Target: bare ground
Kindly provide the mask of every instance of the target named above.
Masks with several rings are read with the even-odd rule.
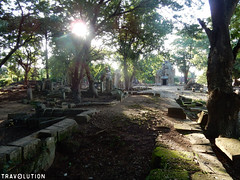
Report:
[[[143,95],[139,96],[135,95],[127,98],[121,103],[110,107],[98,107],[101,111],[87,124],[79,125],[79,131],[69,140],[59,144],[55,160],[53,165],[47,172],[47,177],[53,179],[57,178],[72,179],[117,179],[121,180],[134,179],[145,179],[151,168],[151,159],[152,153],[156,144],[178,150],[191,151],[191,145],[186,138],[174,130],[173,125],[174,119],[167,117],[167,107],[172,103],[168,99]]]

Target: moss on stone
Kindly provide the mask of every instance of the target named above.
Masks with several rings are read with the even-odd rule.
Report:
[[[150,173],[146,179],[147,180],[168,180],[172,179],[183,180],[188,180],[189,178],[189,176],[188,171],[182,171],[170,170],[156,169],[152,169]]]
[[[158,169],[157,171],[152,170],[149,175],[148,178],[153,179],[157,179],[157,177],[164,176],[169,177],[166,179],[170,179],[172,178],[168,174],[170,171],[173,176],[179,176],[183,174],[182,178],[172,177],[178,179],[189,179],[188,176],[190,176],[185,174],[190,174],[190,175],[198,171],[200,171],[200,169],[197,165],[193,160],[193,153],[180,151],[170,150],[166,148],[162,147],[156,147],[153,153],[152,160],[152,168],[154,169]]]

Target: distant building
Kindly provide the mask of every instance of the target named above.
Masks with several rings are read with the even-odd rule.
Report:
[[[174,85],[175,70],[174,69],[172,65],[169,61],[164,61],[164,62],[161,69],[157,71],[155,78],[155,83],[158,85]]]

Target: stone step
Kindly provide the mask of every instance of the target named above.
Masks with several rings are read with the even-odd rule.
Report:
[[[214,154],[214,153],[211,146],[207,144],[205,145],[196,145],[198,144],[194,145],[193,144],[192,148],[195,153],[203,153]]]
[[[230,158],[233,162],[235,168],[240,168],[240,141],[236,139],[231,138],[227,138],[219,137],[221,138],[216,138],[215,141],[216,146]]]
[[[232,179],[226,171],[222,164],[215,155],[216,154],[199,153],[198,152],[197,156],[196,156],[199,163],[201,169],[205,172],[210,174],[219,175],[223,175],[229,178],[225,178],[227,179]]]
[[[202,130],[200,126],[196,124],[194,125],[187,124],[183,123],[183,124],[176,123],[175,122],[174,127],[179,133],[183,133],[183,134],[185,133],[202,132]]]
[[[193,133],[186,135],[186,136],[190,141],[193,145],[211,145],[209,140],[205,138],[207,137],[203,136],[205,135],[201,133]]]

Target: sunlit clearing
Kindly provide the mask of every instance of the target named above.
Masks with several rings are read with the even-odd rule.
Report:
[[[85,38],[88,34],[88,28],[86,24],[82,21],[76,21],[71,24],[71,29],[72,33],[80,37],[81,37]]]

